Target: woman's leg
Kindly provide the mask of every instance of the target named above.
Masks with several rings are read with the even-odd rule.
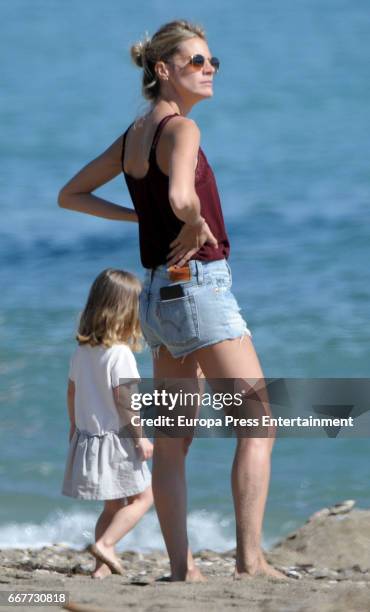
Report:
[[[237,548],[235,577],[263,573],[281,578],[286,576],[268,565],[263,556],[261,548],[261,536],[264,512],[268,491],[270,472],[270,457],[274,440],[274,429],[266,433],[269,437],[245,437],[237,430],[238,440],[232,470],[232,484],[236,521],[236,534]],[[234,378],[239,387],[247,379],[255,379],[248,382],[258,389],[257,395],[251,403],[255,414],[270,414],[263,373],[251,339],[248,335],[232,340],[228,340],[196,350],[196,357],[207,379]],[[247,393],[251,386],[245,385]]]
[[[169,556],[171,568],[171,580],[201,581],[205,579],[195,565],[188,544],[186,521],[187,515],[187,503],[185,469],[185,457],[192,438],[161,437],[157,435],[154,441],[153,466],[152,479],[154,500],[162,532]],[[154,378],[188,378],[196,382],[197,377],[201,377],[201,372],[193,354],[186,357],[184,361],[173,358],[165,347],[161,346],[157,356],[153,361],[153,368]]]
[[[109,559],[117,562],[118,559],[115,553],[114,547],[136,524],[150,507],[153,502],[151,486],[144,491],[136,495],[127,498],[128,504],[125,506],[125,499],[111,500],[106,500],[104,510],[97,523],[97,531],[96,544],[100,551]],[[105,569],[101,571],[106,573]]]

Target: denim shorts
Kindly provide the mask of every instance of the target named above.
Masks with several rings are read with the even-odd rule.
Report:
[[[231,290],[232,282],[231,268],[226,259],[204,262],[196,260],[189,260],[191,276],[190,280],[182,281],[172,281],[169,277],[166,263],[154,269],[146,269],[139,301],[139,313],[141,326],[144,338],[152,350],[154,356],[158,355],[159,347],[164,344],[174,358],[183,357],[200,348],[229,339],[241,338],[245,335],[252,336],[242,315],[241,310]],[[166,300],[160,300],[160,287],[178,284],[182,286],[185,295]]]

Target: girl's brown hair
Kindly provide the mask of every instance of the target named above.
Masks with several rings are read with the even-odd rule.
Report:
[[[159,97],[160,91],[160,81],[154,69],[156,62],[161,60],[166,61],[172,57],[178,50],[179,43],[194,37],[199,37],[206,40],[205,32],[203,28],[199,25],[192,24],[185,20],[177,20],[164,24],[152,37],[146,36],[143,40],[138,42],[131,47],[131,57],[135,64],[143,69],[142,88],[142,93],[145,98],[151,101],[155,101]]]
[[[80,345],[87,344],[91,346],[103,345],[108,348],[117,343],[127,343],[135,352],[142,348],[142,335],[139,321],[138,308],[139,295],[142,288],[141,282],[134,274],[121,270],[109,268],[102,271],[94,281],[91,287],[85,307],[81,315],[76,339]]]

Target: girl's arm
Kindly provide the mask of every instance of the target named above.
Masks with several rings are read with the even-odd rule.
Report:
[[[75,383],[70,379],[68,379],[67,401],[70,424],[69,440],[70,442],[72,438],[75,430]]]
[[[121,156],[123,136],[119,136],[104,152],[81,169],[60,191],[58,197],[58,203],[60,207],[108,219],[134,222],[138,222],[138,218],[136,212],[131,208],[124,207],[113,203],[92,194],[93,191],[111,180],[122,172],[121,165]]]
[[[140,416],[140,412],[133,410],[131,406],[131,398],[132,394],[137,392],[137,384],[132,382],[120,385],[112,388],[115,405],[121,421],[129,436],[133,438],[135,442],[142,437],[142,429],[141,425],[136,425],[131,421],[134,416]]]
[[[128,383],[112,388],[115,404],[118,412],[121,418],[121,421],[128,434],[133,440],[139,457],[144,461],[151,458],[153,453],[153,446],[144,433],[141,425],[135,425],[132,421],[132,417],[136,417],[141,418],[140,412],[132,409],[131,404],[131,395],[137,392],[138,387],[136,383]]]

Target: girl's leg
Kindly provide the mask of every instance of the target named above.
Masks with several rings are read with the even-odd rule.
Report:
[[[145,491],[127,498],[129,504],[125,505],[125,499],[115,499],[106,501],[105,504],[110,508],[111,516],[109,523],[104,531],[96,542],[97,545],[102,552],[113,551],[115,546],[136,524],[150,507],[153,502],[152,490],[150,486]]]
[[[243,437],[242,432],[237,431],[238,440],[232,470],[232,484],[236,521],[236,534],[237,548],[235,577],[262,573],[285,579],[286,576],[269,565],[264,558],[261,547],[261,537],[263,518],[269,483],[270,471],[270,457],[274,440],[274,436],[270,428],[269,437]],[[262,370],[251,339],[248,335],[232,340],[228,340],[196,350],[197,358],[206,378],[229,378],[238,379],[238,386],[249,379],[258,387],[258,395],[261,399],[259,407],[255,405],[255,410],[261,414],[271,413],[268,404],[268,398],[264,384]],[[248,393],[248,382],[245,386]]]
[[[107,558],[117,562],[118,558],[115,553],[114,547],[136,524],[150,507],[153,502],[153,497],[150,485],[145,491],[136,495],[127,498],[129,504],[125,505],[125,499],[109,500],[105,501],[105,510],[110,518],[96,541],[96,546]]]
[[[96,524],[95,531],[95,541],[98,541],[103,534],[107,528],[112,518],[110,506],[108,509],[105,503],[103,510],[98,519]],[[92,574],[92,578],[103,578],[111,574],[111,570],[108,566],[98,559],[96,559],[95,569]]]
[[[169,556],[171,568],[171,580],[203,581],[204,578],[194,563],[188,544],[187,530],[186,523],[187,505],[185,470],[185,459],[188,447],[191,442],[191,438],[158,437],[154,439],[153,470],[152,475],[154,500],[162,532]],[[193,353],[187,356],[183,363],[178,359],[173,358],[167,349],[162,345],[153,361],[153,372],[154,378],[182,378],[197,379],[201,372]]]

